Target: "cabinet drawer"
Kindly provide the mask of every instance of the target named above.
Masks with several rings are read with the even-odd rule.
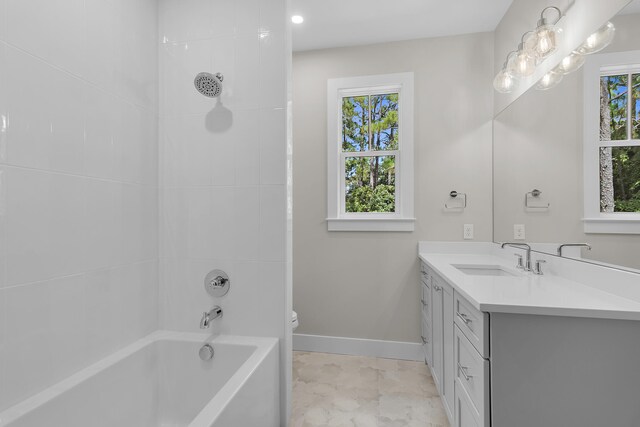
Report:
[[[423,348],[425,360],[425,363],[432,367],[433,354],[432,329],[430,319],[428,319],[423,315],[421,319],[421,336],[423,344]]]
[[[456,292],[454,298],[454,321],[480,354],[485,358],[489,358],[488,329],[488,315],[476,309]]]
[[[455,427],[484,427],[475,417],[473,411],[471,402],[469,397],[465,390],[457,383],[455,385],[455,397],[454,422]]]
[[[489,366],[489,361],[483,358],[477,351],[458,327],[456,326],[454,330],[455,359],[454,364],[456,371],[455,379],[456,383],[456,387],[461,389],[468,395],[471,412],[479,423],[479,425],[488,425],[489,413],[490,390],[489,383],[490,379]]]

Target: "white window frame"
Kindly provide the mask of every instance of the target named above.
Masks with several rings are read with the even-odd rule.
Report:
[[[640,50],[604,54],[599,54],[588,57],[584,67],[584,151],[584,216],[583,220],[585,233],[630,234],[640,234],[640,213],[627,213],[623,212],[611,213],[600,213],[600,184],[599,169],[600,165],[599,150],[601,144],[599,138],[600,117],[599,113],[600,97],[599,81],[601,76],[633,72],[640,72]],[[629,146],[629,139],[618,143],[614,141],[606,145],[615,146]]]
[[[329,231],[402,231],[409,232],[414,230],[414,124],[414,74],[411,72],[401,73],[333,79],[328,80],[327,91],[327,124],[328,204],[327,225]],[[398,114],[399,143],[398,150],[375,152],[381,155],[394,155],[396,168],[395,183],[395,213],[345,213],[345,186],[344,165],[345,157],[370,156],[372,152],[354,152],[342,153],[342,97],[349,96],[368,95],[372,93],[399,93]]]

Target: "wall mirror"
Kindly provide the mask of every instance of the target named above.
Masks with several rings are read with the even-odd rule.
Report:
[[[615,28],[615,36],[610,45],[601,51],[584,57],[586,61],[578,70],[562,76],[558,84],[546,90],[533,87],[494,118],[494,242],[519,241],[528,243],[538,251],[558,256],[560,244],[586,244],[590,246],[566,246],[562,248],[562,256],[640,272],[640,0],[635,0],[611,20]]]

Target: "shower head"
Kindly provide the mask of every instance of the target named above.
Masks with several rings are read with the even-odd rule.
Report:
[[[205,72],[201,72],[196,76],[194,80],[194,84],[198,92],[205,96],[213,98],[219,97],[222,91],[222,87],[223,75],[220,73],[213,74]]]

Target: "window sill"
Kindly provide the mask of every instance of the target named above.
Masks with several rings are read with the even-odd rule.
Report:
[[[410,232],[414,231],[415,222],[415,218],[327,218],[328,231],[365,231],[388,232]]]
[[[590,234],[640,234],[640,215],[631,214],[621,218],[584,218],[584,232]]]

